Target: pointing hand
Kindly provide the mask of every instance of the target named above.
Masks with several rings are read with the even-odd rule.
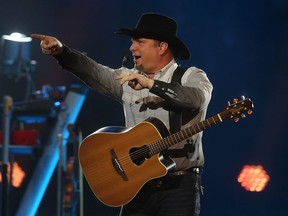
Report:
[[[43,35],[37,34],[31,34],[31,37],[37,39],[41,41],[40,43],[40,47],[41,47],[43,53],[47,55],[59,55],[62,53],[63,49],[63,44],[57,39],[55,37]]]

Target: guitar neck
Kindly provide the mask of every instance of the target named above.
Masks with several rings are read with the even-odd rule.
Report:
[[[200,132],[217,124],[221,122],[222,122],[222,117],[221,119],[220,113],[198,123],[188,127],[178,132],[168,136],[149,145],[150,153],[151,156],[159,153],[164,150],[165,150],[174,145],[182,141],[187,139],[192,136]]]

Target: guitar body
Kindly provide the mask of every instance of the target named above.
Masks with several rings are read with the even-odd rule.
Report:
[[[167,159],[158,154],[152,156],[148,155],[147,146],[155,141],[162,139],[162,137],[169,135],[168,130],[161,121],[155,118],[150,118],[145,121],[131,128],[115,127],[106,127],[95,132],[85,138],[79,148],[79,159],[83,172],[90,187],[97,198],[106,205],[115,207],[126,204],[132,200],[145,183],[152,179],[166,175],[167,171],[174,165],[174,162]]]
[[[175,164],[171,158],[164,158],[160,153],[179,142],[185,140],[194,135],[221,122],[226,119],[229,120],[234,119],[235,123],[239,121],[239,117],[245,117],[244,112],[252,114],[253,103],[250,99],[246,99],[243,95],[241,102],[234,98],[234,104],[230,104],[220,113],[189,127],[170,135],[163,122],[156,118],[149,118],[145,121],[131,128],[115,127],[107,127],[99,130],[86,137],[81,144],[79,148],[79,161],[87,181],[96,197],[105,204],[109,206],[120,206],[126,204],[131,201],[146,182],[153,179],[166,175],[169,170],[175,167]]]

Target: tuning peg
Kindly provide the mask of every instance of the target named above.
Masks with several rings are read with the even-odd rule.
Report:
[[[234,103],[237,103],[238,101],[237,97],[236,99],[235,97],[233,100]]]
[[[234,122],[236,122],[236,124],[239,120],[239,118],[237,116],[235,119],[234,117]]]
[[[245,100],[245,96],[243,94],[241,97],[242,100]]]
[[[242,118],[245,118],[246,116],[243,112],[241,115]]]
[[[249,110],[246,112],[250,115],[254,112],[251,110]]]
[[[227,101],[227,105],[230,106],[231,105],[230,101]]]

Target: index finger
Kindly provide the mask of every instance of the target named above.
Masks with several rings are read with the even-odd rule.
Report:
[[[43,40],[44,40],[45,36],[46,35],[36,34],[31,34],[31,37],[36,39]]]

